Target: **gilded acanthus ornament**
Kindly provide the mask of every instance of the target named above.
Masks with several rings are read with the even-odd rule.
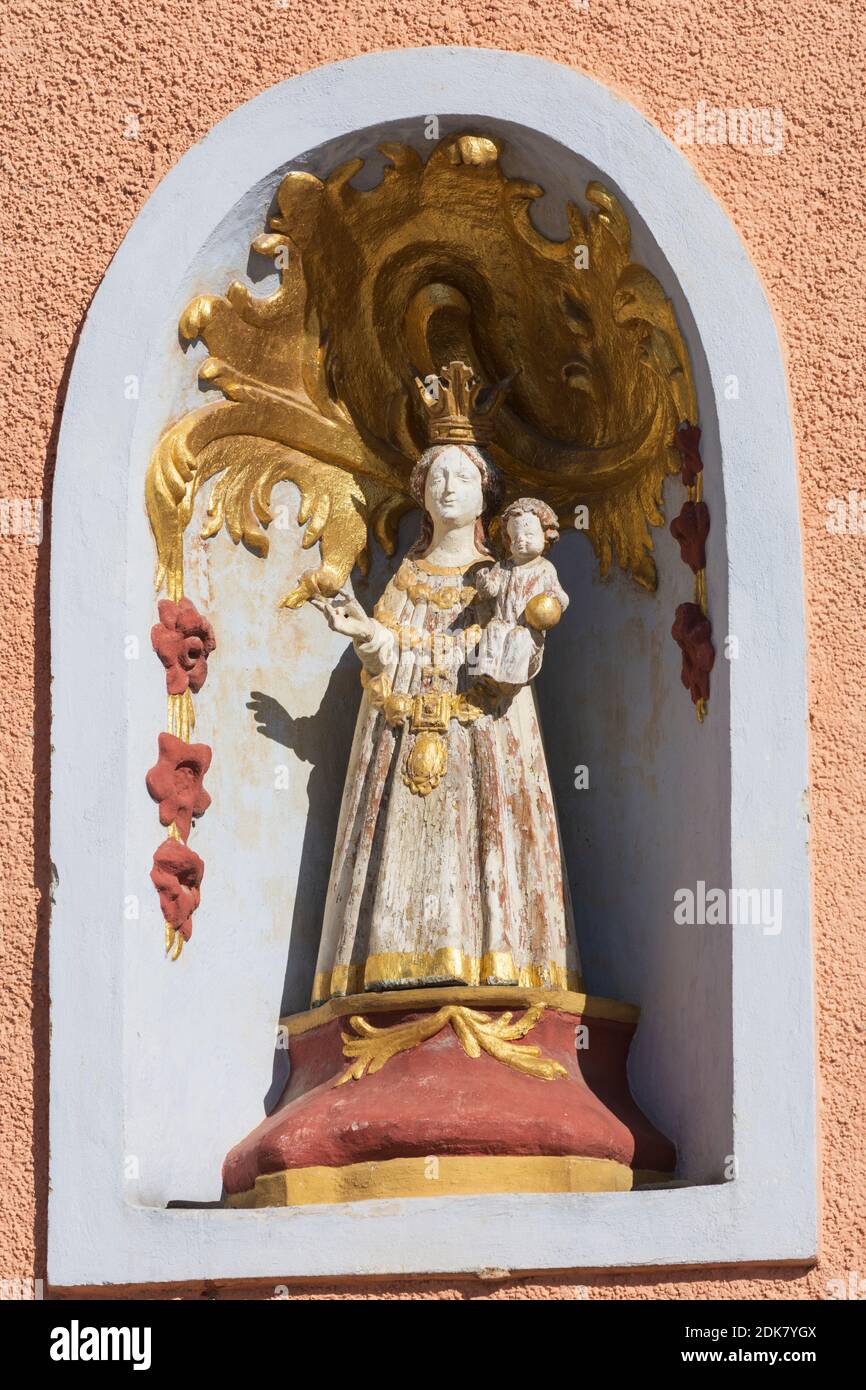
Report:
[[[415,1048],[450,1024],[467,1056],[478,1059],[482,1050],[512,1069],[546,1080],[553,1080],[566,1075],[565,1067],[553,1060],[542,1056],[540,1047],[518,1043],[535,1027],[546,1006],[543,1002],[529,1007],[518,1022],[512,1022],[512,1013],[508,1011],[496,1016],[459,1005],[449,1004],[432,1014],[424,1013],[415,1019],[388,1027],[378,1028],[359,1015],[350,1016],[349,1022],[356,1035],[342,1034],[344,1057],[352,1060],[348,1070],[333,1084],[338,1085],[378,1072],[395,1054]]]
[[[370,531],[391,554],[400,516],[412,506],[408,476],[425,438],[422,405],[405,390],[413,367],[423,380],[444,362],[462,360],[485,382],[511,380],[508,401],[491,419],[490,453],[504,474],[509,500],[528,490],[549,502],[567,527],[579,503],[588,506],[588,533],[605,573],[613,559],[647,589],[656,585],[650,526],[662,525],[661,484],[679,465],[671,444],[678,423],[697,419],[689,357],[669,301],[652,273],[630,260],[629,219],[613,194],[595,181],[585,189],[590,212],[568,204],[569,235],[559,243],[537,231],[531,209],[542,188],[502,173],[499,142],[480,133],[442,139],[426,162],[407,145],[383,145],[389,164],[379,185],[364,192],[351,183],[364,162],[355,158],[323,180],[300,170],[285,175],[277,192],[278,211],[252,248],[276,261],[281,284],[261,299],[240,283],[190,302],[180,319],[182,337],[203,340],[210,354],[198,368],[201,381],[218,387],[224,399],[191,412],[165,431],[154,452],[147,476],[147,506],[158,549],[158,585],[176,602],[183,594],[183,538],[199,488],[212,479],[205,536],[226,527],[232,539],[266,555],[272,490],[283,479],[298,485],[305,548],[321,543],[320,566],[285,598],[289,607],[340,589],[355,564],[366,570]]]

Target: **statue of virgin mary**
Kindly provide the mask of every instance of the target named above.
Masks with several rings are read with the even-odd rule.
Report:
[[[421,533],[369,616],[351,594],[314,591],[311,600],[333,630],[351,639],[359,659],[364,690],[342,798],[312,1000],[315,1008],[282,1021],[290,1053],[289,1078],[279,1104],[225,1159],[223,1178],[226,1205],[246,1207],[506,1191],[601,1191],[668,1179],[675,1166],[674,1148],[641,1113],[629,1093],[625,1061],[637,1014],[627,1005],[583,995],[559,831],[532,682],[540,667],[545,637],[568,601],[543,550],[557,537],[555,513],[540,499],[519,498],[500,517],[501,559],[491,553],[490,523],[500,503],[500,478],[487,451],[493,408],[465,365],[454,363],[420,385],[429,414],[430,444],[415,465],[410,486],[422,510]],[[578,1022],[586,1037],[577,1050]]]
[[[347,772],[329,882],[312,1002],[369,991],[466,984],[581,989],[570,896],[532,679],[540,669],[544,636],[537,632],[519,681],[505,686],[477,673],[478,649],[494,611],[478,585],[494,561],[487,530],[501,499],[501,480],[483,446],[497,402],[489,394],[486,409],[468,367],[454,363],[419,388],[428,411],[431,445],[415,464],[410,489],[424,513],[419,538],[383,591],[371,618],[349,594],[312,599],[332,629],[350,638],[360,660],[363,695]],[[568,601],[561,589],[551,596],[562,609]]]

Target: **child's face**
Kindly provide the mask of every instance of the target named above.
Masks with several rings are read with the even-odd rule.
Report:
[[[543,553],[545,545],[544,531],[540,519],[535,513],[527,511],[508,517],[507,528],[510,555],[517,564],[527,563]]]

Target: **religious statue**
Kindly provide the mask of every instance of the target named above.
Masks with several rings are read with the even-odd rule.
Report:
[[[422,1193],[418,1157],[433,1152],[455,1191],[628,1187],[640,1176],[610,1138],[619,1124],[633,1159],[636,1129],[658,1177],[672,1166],[672,1149],[640,1113],[628,1093],[621,1039],[608,1033],[622,1006],[581,996],[577,946],[559,828],[532,683],[541,666],[546,633],[558,623],[569,601],[545,552],[559,537],[556,513],[541,499],[519,497],[497,518],[503,483],[485,448],[503,388],[483,388],[467,365],[457,360],[417,385],[428,413],[429,445],[414,465],[410,486],[421,510],[420,534],[369,616],[351,592],[322,593],[314,571],[301,578],[330,628],[352,640],[364,690],[348,766],[328,887],[311,1011],[291,1040],[293,1071],[280,1108],[227,1157],[224,1175],[229,1205],[263,1205]],[[602,1003],[596,1021],[596,1086],[587,1089],[574,1056],[575,1016],[592,1013]],[[353,997],[358,1011],[340,1038],[349,1067],[341,1071],[328,1031],[326,1008]],[[548,1105],[519,1091],[534,1080],[570,1082],[572,1092]],[[397,1009],[396,1023],[383,1029],[367,1022],[365,998]],[[454,1029],[450,1055],[424,1051],[424,1044]],[[367,1095],[348,1103],[335,1088],[363,1080]],[[474,1067],[484,1053],[499,1073],[487,1078]],[[546,1028],[546,1048],[519,1040]],[[385,1063],[392,1067],[391,1083],[372,1090]],[[496,557],[490,532],[497,522],[501,558]],[[508,1002],[527,1005],[516,1024]]]
[[[430,407],[430,445],[415,465],[411,485],[423,514],[420,537],[389,583],[370,618],[353,597],[315,598],[331,629],[351,638],[361,662],[364,694],[347,775],[327,897],[313,1002],[361,991],[424,985],[515,985],[577,989],[578,967],[569,890],[563,870],[559,831],[531,680],[541,667],[545,595],[560,613],[568,602],[550,562],[540,557],[557,522],[545,503],[525,500],[510,507],[503,520],[514,557],[494,567],[487,528],[502,492],[498,470],[479,445],[495,405],[476,410],[471,371],[457,361],[422,391]],[[501,631],[504,650],[495,677],[482,639],[492,629]]]

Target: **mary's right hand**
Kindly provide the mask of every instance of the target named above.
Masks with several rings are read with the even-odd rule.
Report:
[[[316,597],[310,599],[310,604],[322,612],[331,629],[357,642],[368,642],[374,634],[374,626],[357,599],[339,595],[331,599]]]

